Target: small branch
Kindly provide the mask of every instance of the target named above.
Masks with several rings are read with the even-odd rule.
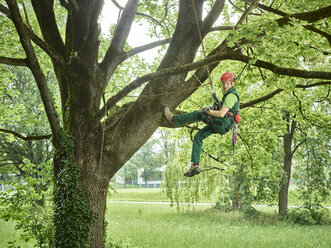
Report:
[[[171,40],[171,38],[170,38],[162,40],[158,41],[157,41],[141,46],[134,48],[126,53],[126,58],[130,57],[137,54],[162,45],[168,44]]]
[[[236,25],[234,26],[236,27],[240,24],[242,24],[245,20],[249,14],[257,5],[259,1],[260,0],[252,0],[251,4],[247,9],[240,18]]]
[[[234,30],[235,28],[235,26],[218,26],[217,27],[213,27],[209,30],[212,32],[213,31],[219,31]]]
[[[16,66],[27,66],[27,62],[26,59],[21,59],[9,58],[1,56],[0,57],[0,63],[3,64],[11,65]]]
[[[237,6],[230,0],[229,1],[229,3],[236,9],[241,12],[245,12],[245,10],[243,10]],[[262,14],[252,13],[248,13],[251,15],[255,15],[259,16]]]
[[[304,119],[313,125],[319,128],[320,128],[322,127],[318,124],[317,124],[312,120],[306,117],[303,112],[302,107],[302,103],[298,96],[294,93],[296,92],[292,92],[294,96],[297,100],[299,103],[299,111],[301,115],[303,118]],[[330,84],[331,86],[331,83]]]
[[[300,146],[306,142],[308,140],[306,139],[302,140],[299,144],[296,145],[291,154],[291,156],[292,158],[294,154],[299,147]]]
[[[136,16],[137,15],[149,18],[150,19],[158,25],[161,25],[161,22],[157,20],[153,17],[144,13],[138,12],[136,12]],[[124,6],[123,8],[119,3],[118,4],[116,0],[111,0],[114,5],[119,9],[122,11],[124,10]],[[165,18],[166,17],[162,18],[165,19]]]
[[[237,6],[230,0],[228,0],[231,5],[236,9],[241,12],[243,12],[245,11],[241,9]]]
[[[29,18],[28,15],[24,1],[22,1],[23,8],[26,21],[28,26],[31,28],[31,26],[29,22]]]
[[[283,89],[277,89],[272,92],[264,96],[249,102],[240,104],[240,107],[241,109],[252,106],[258,103],[263,102],[271,98],[277,94],[285,90]],[[319,82],[307,85],[302,85],[300,84],[295,86],[295,88],[299,88],[303,89],[310,88],[318,86],[329,85],[331,85],[331,81],[327,81],[323,82]]]
[[[32,41],[48,54],[50,57],[52,59],[58,63],[60,65],[64,65],[65,63],[61,56],[60,56],[43,40],[37,35],[34,32],[29,25],[24,24],[25,28],[28,33],[28,34]],[[8,8],[1,4],[0,7],[0,12],[4,14],[10,19],[13,21],[9,10]],[[23,65],[17,65],[20,66],[25,66]]]
[[[29,140],[38,140],[45,139],[49,139],[53,136],[50,134],[46,135],[34,136],[25,136],[15,131],[10,130],[6,129],[0,128],[0,132],[2,132],[12,134],[17,137],[21,139],[26,141]]]
[[[34,33],[34,31],[27,26],[26,25],[26,29],[32,41],[37,45],[45,52],[49,55],[49,57],[55,61],[59,65],[64,66],[65,62],[62,57],[58,54],[45,42],[39,36]]]
[[[201,170],[201,172],[212,170],[218,170],[222,171],[226,170],[222,168],[222,169],[218,167],[214,166],[212,167],[206,167]]]

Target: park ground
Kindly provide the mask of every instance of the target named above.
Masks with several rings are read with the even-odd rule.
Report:
[[[159,189],[120,189],[108,199],[107,214],[108,247],[120,248],[125,247],[152,247],[172,248],[201,247],[277,247],[318,247],[327,248],[331,247],[331,225],[301,226],[279,221],[277,217],[275,207],[256,207],[261,213],[257,219],[247,219],[239,212],[222,212],[215,209],[210,205],[195,205],[188,207],[170,207],[164,192]],[[18,237],[18,233],[14,230],[14,223],[10,223],[0,220],[0,247],[8,247],[7,242],[13,240]],[[300,204],[295,192],[291,192],[289,201],[290,205]],[[26,248],[33,247],[33,242],[27,243],[21,242],[16,244]],[[202,198],[201,202],[212,202],[212,199]],[[331,206],[330,201],[326,205]],[[329,209],[329,221],[331,219]],[[111,242],[115,246],[110,246]]]

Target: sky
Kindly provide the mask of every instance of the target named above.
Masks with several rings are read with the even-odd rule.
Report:
[[[116,6],[109,0],[105,0],[104,7],[102,12],[100,21],[102,33],[108,33],[109,28],[111,24],[117,24],[118,12],[119,12]],[[147,28],[134,23],[133,24],[130,31],[130,33],[127,41],[131,47],[135,47],[140,46],[156,41],[156,39],[151,39],[149,36],[145,35],[147,32]],[[157,48],[139,54],[139,56],[145,58],[148,62],[152,62],[154,58],[158,56],[157,52]],[[127,0],[116,0],[123,8],[127,1]]]

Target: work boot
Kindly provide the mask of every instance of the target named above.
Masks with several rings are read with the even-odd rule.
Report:
[[[173,122],[173,116],[174,116],[170,110],[169,107],[165,106],[163,109],[163,113],[166,118],[169,122]]]
[[[189,169],[185,174],[184,172],[184,176],[189,177],[193,177],[195,175],[199,174],[201,172],[199,166],[199,164],[191,164],[191,165]]]

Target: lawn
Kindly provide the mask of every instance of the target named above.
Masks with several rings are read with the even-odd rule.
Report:
[[[226,213],[215,210],[207,206],[197,206],[197,207],[179,211],[166,205],[154,204],[138,204],[110,203],[108,207],[108,211],[107,215],[108,225],[107,229],[111,240],[116,244],[124,245],[122,247],[154,247],[190,248],[213,247],[266,247],[270,248],[275,247],[325,247],[329,248],[331,245],[331,230],[330,226],[302,226],[289,224],[279,221],[271,216],[266,215],[257,222],[252,220],[245,220],[239,212]]]
[[[4,220],[0,219],[0,248],[3,248],[8,247],[8,242],[12,242],[17,239],[18,239],[19,235],[18,231],[15,230],[14,225],[16,225],[12,222],[5,222]],[[23,241],[18,240],[15,244],[17,248],[18,247],[30,248],[34,247],[32,242],[29,242],[27,243]]]
[[[331,247],[331,225],[313,226],[301,226],[279,221],[276,214],[277,209],[270,207],[257,207],[262,213],[258,221],[245,219],[240,212],[230,212],[226,213],[215,210],[209,205],[199,205],[188,208],[181,207],[178,211],[176,206],[171,208],[165,201],[169,201],[161,189],[121,189],[109,199],[106,216],[108,239],[119,246],[114,247],[144,248],[151,247],[173,248],[178,247],[183,248],[188,247],[192,248],[197,247],[207,248],[216,247],[281,247]],[[14,228],[14,223],[0,220],[0,248],[8,247],[7,242],[17,239],[19,235]],[[300,203],[294,191],[290,195],[289,205],[294,205]],[[164,204],[121,203],[120,201],[164,202]],[[33,247],[32,243],[19,242],[15,244],[25,248]],[[213,203],[211,199],[206,199],[200,201]]]
[[[165,192],[163,192],[163,189],[157,188],[125,188],[127,189],[121,188],[123,189],[116,189],[117,193],[113,193],[109,200],[116,201],[143,201],[162,202],[166,202],[170,201],[166,196]],[[288,206],[298,206],[303,203],[299,198],[299,192],[295,190],[296,189],[291,185],[289,192]],[[212,197],[208,198],[201,195],[199,202],[206,203],[213,203],[217,200],[216,195],[214,201]],[[331,199],[329,199],[324,206],[331,207]]]

